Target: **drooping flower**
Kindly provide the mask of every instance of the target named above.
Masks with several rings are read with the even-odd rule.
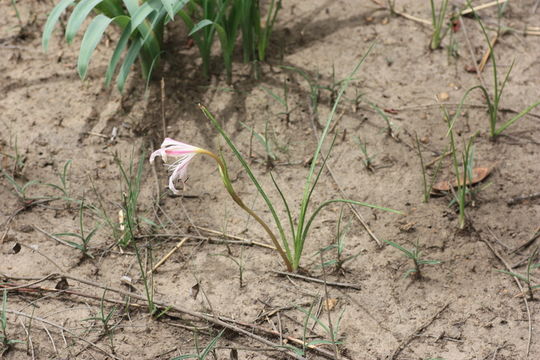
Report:
[[[207,150],[177,141],[170,138],[166,138],[161,145],[161,148],[153,152],[150,157],[150,162],[154,161],[155,157],[161,156],[164,162],[167,162],[169,157],[176,159],[173,163],[168,165],[171,174],[169,180],[169,187],[174,194],[179,194],[179,191],[175,188],[175,183],[178,179],[184,183],[187,179],[187,168],[192,159],[198,154],[203,153],[208,153]]]

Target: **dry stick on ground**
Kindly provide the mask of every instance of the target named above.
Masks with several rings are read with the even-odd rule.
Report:
[[[257,246],[273,250],[276,249],[272,246],[267,244],[254,241],[246,239],[244,240],[229,240],[212,237],[194,235],[185,233],[179,233],[175,234],[158,234],[140,235],[135,238],[163,238],[163,237],[167,238],[188,237],[188,240],[197,240],[201,242],[207,242],[221,244],[226,244],[248,246]]]
[[[497,0],[482,5],[478,5],[472,8],[468,7],[467,9],[461,11],[459,15],[465,15],[494,6],[499,6],[497,5],[502,4],[508,1],[509,0]]]
[[[532,237],[527,241],[524,244],[520,245],[510,252],[512,254],[516,253],[517,252],[526,248],[532,244],[536,241],[536,239],[540,237],[540,227],[538,227],[535,231]]]
[[[66,328],[58,324],[52,322],[46,319],[38,317],[14,310],[7,309],[5,310],[7,313],[11,313],[15,315],[21,316],[32,319],[51,326],[59,329],[63,332],[69,333],[73,337],[82,341],[109,357],[118,360],[122,360],[113,354],[106,351],[95,344],[87,340],[83,337],[78,336],[77,334]]]
[[[532,326],[531,313],[528,301],[526,296],[523,296],[523,300],[526,308],[528,319],[528,340],[526,348],[526,358],[529,356],[532,337]],[[473,228],[474,233],[477,235],[478,239],[487,245],[492,252],[498,259],[507,269],[507,271],[512,272],[512,269],[508,263],[493,247],[490,242],[486,240]],[[517,277],[512,276],[521,292],[524,293],[524,289],[521,283]]]
[[[398,108],[394,108],[397,112],[406,111],[412,111],[429,108],[435,107],[439,108],[441,106],[437,103],[432,103],[428,104],[423,104],[407,106],[402,107]],[[485,104],[461,104],[462,107],[479,108],[487,109],[489,107]],[[500,108],[499,111],[504,112],[515,114],[519,114],[521,112],[516,110],[507,108]],[[457,103],[443,103],[447,107],[451,106],[456,108],[461,105]],[[536,114],[531,112],[526,115],[537,118],[540,118],[540,114]]]
[[[498,39],[499,35],[497,32],[492,39],[490,41],[490,45],[484,54],[479,65],[478,66],[478,71],[483,72],[484,69],[486,64],[490,57],[492,50],[494,47]]]
[[[189,239],[188,237],[184,237],[181,241],[179,241],[175,247],[171,250],[160,260],[159,260],[153,268],[147,272],[147,276],[151,275],[154,272],[167,260]]]
[[[54,340],[50,332],[47,327],[46,327],[44,323],[41,323],[43,328],[47,334],[50,340],[54,351],[57,356],[59,355],[58,351],[55,344]]]
[[[254,334],[250,332],[232,324],[232,323],[253,328],[271,335],[280,336],[272,331],[250,324],[241,322],[223,317],[215,317],[211,315],[187,309],[157,301],[154,301],[154,304],[162,308],[172,310],[196,318],[201,319],[222,327],[226,328],[255,340],[269,346],[274,347],[288,356],[295,359],[305,360],[304,357],[292,352],[285,348],[277,348],[278,345],[260,336]],[[147,300],[145,296],[135,293],[105,286],[91,281],[66,274],[51,274],[51,276],[62,277],[82,283],[91,286],[103,289],[146,302]],[[325,350],[314,347],[309,348],[323,355],[329,355]],[[303,343],[302,341],[291,337],[286,337],[292,342]],[[48,322],[47,324],[58,327],[58,325]],[[13,278],[7,275],[3,275],[4,277]],[[117,356],[108,355],[117,359]],[[66,332],[71,332],[64,328]],[[83,339],[87,343],[91,342]],[[332,359],[334,355],[330,354]],[[104,301],[110,302],[108,299]],[[134,304],[130,304],[132,307]],[[220,319],[226,319],[225,321]],[[39,318],[34,318],[38,320]]]
[[[307,281],[323,284],[325,284],[325,283],[330,286],[340,287],[345,288],[351,288],[357,290],[361,290],[361,289],[360,285],[354,284],[334,282],[325,282],[325,280],[323,280],[316,278],[301,275],[293,273],[273,270],[270,271],[272,272],[279,275],[287,277],[291,277],[301,279]]]
[[[417,328],[411,334],[405,338],[388,358],[391,360],[394,360],[415,338],[436,320],[436,318],[440,316],[449,306],[450,302],[448,302],[441,308],[431,317]]]
[[[97,300],[115,304],[125,305],[125,301],[118,300],[100,296],[93,295],[67,290],[61,290],[43,287],[22,288],[20,285],[11,289],[16,289],[17,291],[34,292],[44,291],[49,292],[73,295]],[[286,336],[279,332],[272,331],[256,325],[220,316],[218,318],[228,322],[247,327],[260,332],[280,338],[280,345],[285,338],[288,341],[300,345],[305,343],[301,340],[290,336]],[[135,293],[107,287],[102,285],[81,279],[68,276],[70,279],[113,292],[140,300],[146,301],[146,298],[142,295]],[[194,312],[187,312],[177,307],[164,304],[154,301],[154,304],[166,308],[201,319],[200,315],[204,315],[203,319],[216,325],[223,325],[210,320],[208,318],[215,319],[211,315]],[[335,359],[332,353],[312,345],[311,344],[308,348],[329,359]],[[18,277],[9,276],[3,273],[4,277],[17,280],[34,280],[34,278]],[[130,303],[129,307],[144,308],[148,306],[145,304],[140,304]],[[240,332],[248,337],[252,337],[255,340],[260,341],[259,338],[248,335],[244,332]],[[50,274],[48,278],[63,276],[59,274]],[[264,344],[275,347],[276,345],[269,341]],[[227,327],[235,332],[237,327]],[[298,357],[288,354],[294,358],[301,359],[305,359],[302,357]],[[172,323],[169,325],[179,326]],[[342,357],[343,360],[348,358]]]
[[[507,205],[511,206],[515,205],[524,201],[530,200],[534,200],[540,198],[540,192],[536,192],[538,193],[535,193],[527,195],[522,195],[512,198],[507,201]]]

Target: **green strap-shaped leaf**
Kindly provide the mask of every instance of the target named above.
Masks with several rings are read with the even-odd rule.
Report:
[[[122,52],[123,52],[127,45],[131,34],[131,28],[128,24],[124,29],[124,30],[111,57],[106,73],[105,78],[105,82],[106,86],[109,86],[113,76],[116,70],[116,68],[120,60]]]
[[[125,11],[123,7],[122,6],[122,1],[120,0],[103,0],[100,4],[96,6],[96,7],[100,12],[109,17],[112,18],[119,16],[125,15]]]
[[[203,28],[209,25],[212,25],[213,23],[211,20],[205,19],[199,22],[194,26],[193,27],[189,33],[188,36],[191,36],[198,31]]]
[[[144,3],[132,14],[131,27],[131,31],[133,32],[145,21],[147,17],[155,11],[148,3]],[[148,25],[145,24],[145,27],[140,29],[143,36],[147,36],[147,34],[150,29],[148,29]]]
[[[86,0],[78,3],[73,12],[67,24],[66,29],[66,41],[71,44],[76,34],[80,28],[82,24],[89,14],[97,5],[104,0]]]
[[[102,14],[100,14],[93,20],[86,31],[81,44],[78,61],[78,72],[81,78],[84,79],[87,73],[89,63],[92,55],[97,45],[101,40],[103,34],[105,30],[112,21],[112,19]]]
[[[124,60],[124,62],[121,67],[117,79],[117,86],[120,92],[122,92],[128,75],[130,70],[140,51],[143,44],[143,41],[140,39],[138,39],[133,42],[128,51]]]
[[[68,7],[73,4],[76,0],[62,0],[55,6],[49,15],[43,30],[42,41],[42,46],[45,52],[47,51],[50,38],[58,20],[62,14],[66,9]]]
[[[174,19],[174,14],[173,4],[175,0],[161,0],[161,2],[164,8],[166,9],[167,13],[171,19]]]
[[[124,4],[126,7],[130,15],[130,16],[134,17],[133,16],[139,7],[138,0],[123,0]]]

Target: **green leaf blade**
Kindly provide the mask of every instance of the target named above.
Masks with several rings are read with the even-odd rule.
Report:
[[[43,29],[42,42],[42,47],[44,51],[48,51],[48,45],[53,31],[60,17],[65,10],[76,1],[74,0],[62,0],[54,7],[49,16]]]
[[[102,38],[104,32],[113,19],[110,18],[102,14],[100,14],[93,20],[86,31],[81,44],[78,61],[78,72],[81,79],[85,79],[90,61],[95,49]]]
[[[66,29],[66,35],[65,33],[67,43],[71,44],[75,36],[85,20],[88,16],[91,11],[99,4],[104,0],[88,0],[86,1],[82,1],[77,4],[70,17],[67,24]]]

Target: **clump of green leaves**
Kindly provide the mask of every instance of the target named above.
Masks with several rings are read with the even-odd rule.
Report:
[[[94,317],[84,319],[84,321],[99,321],[103,328],[103,333],[108,337],[110,342],[110,346],[114,353],[114,330],[117,325],[111,325],[110,323],[113,316],[116,311],[116,307],[114,307],[108,312],[105,311],[105,299],[106,289],[101,297],[100,306],[100,310],[98,314]]]
[[[368,152],[367,147],[367,143],[362,141],[361,141],[359,137],[355,137],[355,140],[359,146],[360,150],[362,154],[362,162],[364,166],[368,171],[373,172],[375,171],[373,160],[375,156],[376,155],[369,155]]]
[[[333,345],[337,352],[337,346],[341,344],[339,331],[340,329],[340,324],[345,310],[342,310],[335,324],[330,324],[331,319],[326,323],[313,313],[314,302],[313,302],[308,310],[302,307],[297,307],[298,310],[306,315],[303,324],[303,340],[302,349],[290,346],[289,348],[299,355],[304,356],[308,347],[320,345]],[[323,339],[317,339],[308,341],[307,332],[308,325],[310,320],[314,321],[326,334],[329,340]]]
[[[140,61],[143,75],[148,80],[163,51],[163,37],[165,24],[171,20],[186,4],[189,0],[148,0],[144,1],[134,0],[60,0],[50,13],[43,31],[42,41],[43,49],[47,50],[53,31],[61,16],[69,8],[74,6],[66,26],[65,35],[67,43],[71,44],[84,23],[91,13],[96,14],[85,31],[80,48],[77,67],[79,75],[83,80],[86,76],[89,64],[95,49],[101,40],[106,30],[113,24],[120,30],[121,34],[109,62],[105,75],[105,81],[108,86],[112,80],[118,67],[121,63],[116,80],[118,88],[122,91],[131,67],[138,57]],[[124,53],[123,62],[120,61]]]
[[[387,240],[383,240],[388,244],[397,249],[406,257],[412,260],[414,267],[406,270],[403,277],[407,277],[411,275],[416,279],[421,279],[422,277],[421,269],[423,265],[433,265],[440,264],[442,261],[424,259],[421,252],[418,239],[416,242],[413,249],[409,250],[402,246],[394,242]]]
[[[80,201],[79,214],[79,226],[80,234],[71,232],[59,233],[54,235],[61,237],[63,236],[75,238],[79,240],[79,242],[69,241],[65,241],[68,245],[81,251],[81,253],[85,256],[93,259],[94,257],[89,251],[89,243],[96,233],[98,227],[92,229],[89,233],[85,233],[85,229],[83,220],[84,216],[84,208],[85,210],[84,198]]]
[[[446,34],[448,27],[444,28],[445,18],[448,4],[448,0],[442,0],[438,10],[437,9],[434,0],[430,0],[432,18],[432,22],[433,32],[431,40],[430,45],[431,50],[435,50],[439,48],[442,40]]]
[[[328,267],[333,266],[335,272],[343,273],[345,271],[343,267],[345,263],[346,263],[358,257],[361,254],[359,253],[353,255],[345,256],[345,239],[350,229],[351,223],[351,218],[347,223],[344,228],[342,224],[343,222],[343,215],[344,209],[341,207],[336,228],[335,242],[323,248],[317,252],[317,254],[329,252],[335,249],[335,258],[323,262],[322,265],[324,267]]]
[[[433,188],[434,184],[441,169],[444,156],[440,156],[440,158],[437,162],[436,168],[434,172],[431,176],[428,176],[427,170],[427,166],[425,166],[419,140],[417,134],[415,136],[416,146],[418,154],[420,161],[422,175],[423,187],[423,200],[425,203],[429,202],[430,195]],[[443,152],[444,155],[446,153],[446,149]],[[430,178],[428,182],[428,177]]]
[[[514,65],[514,61],[513,60],[501,84],[499,81],[499,76],[495,54],[493,46],[483,23],[474,10],[472,11],[482,30],[486,42],[489,48],[489,58],[492,64],[493,73],[493,95],[490,96],[487,88],[482,85],[476,86],[470,89],[479,88],[482,92],[487,102],[488,107],[490,136],[495,139],[498,136],[517,121],[526,115],[535,108],[540,105],[540,101],[537,102],[529,106],[516,115],[499,126],[497,124],[499,120],[499,109],[504,89]],[[469,1],[468,3],[469,7],[473,9]]]

